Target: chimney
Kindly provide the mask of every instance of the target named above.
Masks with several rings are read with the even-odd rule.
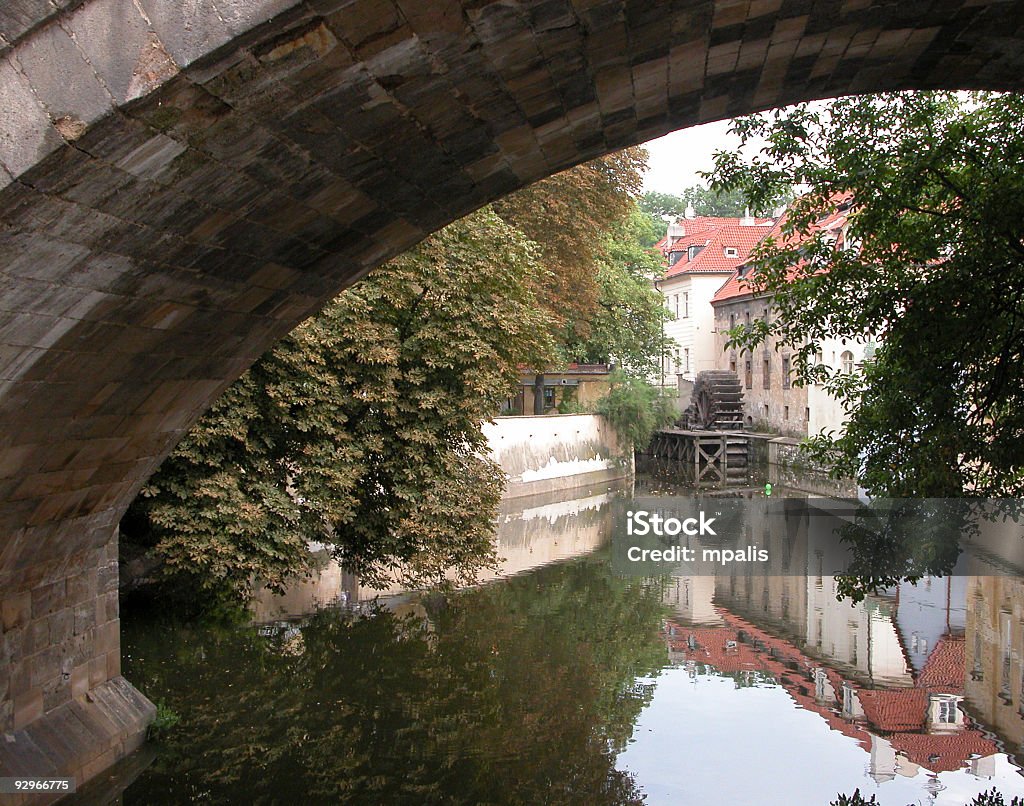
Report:
[[[686,233],[685,227],[676,221],[675,223],[670,223],[667,228],[667,250],[671,250],[672,244],[674,239],[684,236]]]
[[[739,224],[742,226],[754,226],[756,222],[754,218],[750,214],[750,210],[748,206],[745,210],[744,217],[740,220]]]
[[[696,216],[696,214],[692,204],[688,204],[685,210],[684,214],[685,218],[690,219],[694,219]]]

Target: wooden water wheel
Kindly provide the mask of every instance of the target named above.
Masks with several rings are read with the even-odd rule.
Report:
[[[743,391],[737,374],[727,370],[711,370],[697,373],[690,405],[683,414],[682,423],[684,428],[703,430],[743,430]]]

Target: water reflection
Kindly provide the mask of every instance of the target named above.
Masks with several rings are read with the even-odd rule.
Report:
[[[986,575],[991,569],[975,556],[970,575],[898,585],[855,604],[836,600],[837,579],[821,572],[799,535],[772,557],[773,575],[734,570],[720,575],[647,579],[612,574],[607,541],[615,526],[615,491],[598,490],[572,500],[531,500],[503,509],[498,538],[503,578],[468,590],[439,594],[367,590],[334,567],[282,597],[264,595],[253,606],[255,624],[247,629],[215,630],[125,616],[125,672],[144,692],[177,710],[183,717],[149,768],[124,791],[123,803],[438,803],[693,803],[822,804],[856,788],[886,804],[961,804],[994,785],[1008,794],[1024,794],[1018,762],[1024,728],[1024,580]],[[79,802],[110,802],[84,792]]]

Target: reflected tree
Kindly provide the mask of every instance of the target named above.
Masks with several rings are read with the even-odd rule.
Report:
[[[183,717],[155,765],[126,792],[125,804],[159,804],[191,799],[210,802],[497,803],[633,804],[643,800],[631,776],[615,768],[616,756],[630,738],[637,715],[650,698],[650,687],[634,685],[637,677],[654,675],[666,660],[659,632],[663,610],[658,584],[608,576],[603,557],[547,568],[491,586],[450,594],[433,593],[417,601],[405,616],[380,608],[361,618],[335,610],[320,611],[302,624],[281,625],[265,636],[255,630],[223,631],[169,626],[170,635],[146,625],[126,626],[127,672],[151,696],[166,700]]]

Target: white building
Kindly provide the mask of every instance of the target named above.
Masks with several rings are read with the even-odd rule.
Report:
[[[663,369],[663,385],[676,386],[677,376],[692,382],[698,372],[717,368],[721,362],[716,350],[714,327],[714,312],[710,303],[715,293],[735,270],[749,257],[751,250],[772,227],[773,219],[707,217],[694,215],[692,208],[688,208],[686,216],[669,226],[667,236],[656,245],[666,258],[665,276],[655,282],[663,297],[671,319],[665,323],[665,338],[670,354]]]

